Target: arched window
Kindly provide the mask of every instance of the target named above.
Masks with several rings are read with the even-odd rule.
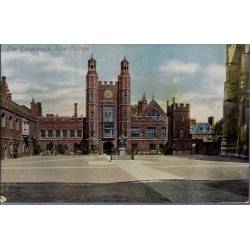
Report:
[[[2,113],[1,116],[1,127],[5,127],[5,121],[6,123],[5,117],[6,119],[5,113]]]
[[[148,112],[148,116],[153,117],[159,116],[159,112],[158,111],[153,109],[154,110],[152,110]]]
[[[179,138],[183,138],[184,136],[184,129],[180,129],[179,134]]]

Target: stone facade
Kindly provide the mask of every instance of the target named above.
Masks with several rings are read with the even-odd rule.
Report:
[[[249,62],[250,58],[249,54],[250,49],[250,45],[245,45],[231,44],[226,47],[227,56],[226,63],[226,80],[224,86],[224,94],[223,117],[223,137],[221,149],[222,154],[228,154],[237,155],[248,156],[249,152],[249,70],[250,64]]]

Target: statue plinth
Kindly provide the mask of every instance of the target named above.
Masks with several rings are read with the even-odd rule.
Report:
[[[126,148],[122,147],[123,148],[119,148],[119,154],[121,157],[125,157],[126,155]]]

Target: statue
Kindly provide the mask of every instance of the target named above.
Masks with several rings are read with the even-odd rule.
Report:
[[[126,148],[126,141],[127,137],[122,134],[119,138],[119,147],[122,148]]]

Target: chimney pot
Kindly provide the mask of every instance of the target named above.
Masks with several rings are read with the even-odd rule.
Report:
[[[77,103],[74,103],[74,117],[77,117]]]

